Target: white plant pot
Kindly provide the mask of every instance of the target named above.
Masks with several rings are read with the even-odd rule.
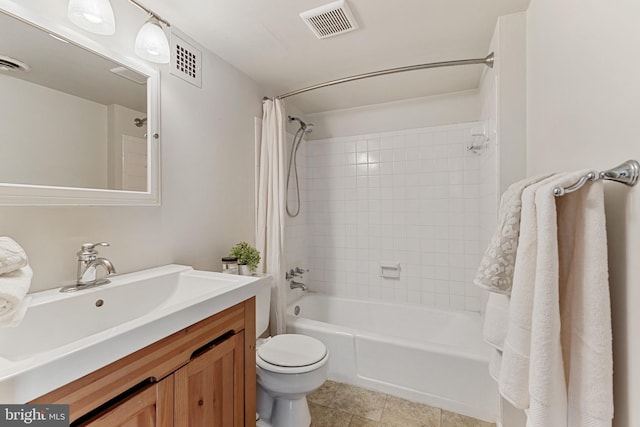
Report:
[[[247,265],[239,265],[239,274],[241,275],[245,275],[249,276],[253,275],[253,273],[249,268]]]

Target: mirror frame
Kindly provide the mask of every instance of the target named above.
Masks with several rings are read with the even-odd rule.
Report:
[[[148,187],[146,192],[39,185],[0,183],[0,206],[159,206],[161,202],[160,180],[161,172],[159,128],[160,108],[160,74],[158,70],[132,56],[125,56],[60,23],[56,23],[45,17],[27,10],[22,6],[11,3],[4,2],[0,10],[22,21],[27,25],[31,25],[64,39],[81,48],[132,69],[141,74],[148,76],[147,83],[147,140],[148,154],[147,183]]]

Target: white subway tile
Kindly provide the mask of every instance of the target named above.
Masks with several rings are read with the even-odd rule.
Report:
[[[435,294],[435,307],[444,309],[448,309],[451,308],[450,303],[450,296],[447,294]]]
[[[307,264],[315,269],[310,279],[316,287],[326,292],[363,298],[386,299],[411,303],[477,311],[481,302],[478,291],[470,284],[481,255],[495,225],[497,198],[495,187],[495,161],[478,156],[470,156],[464,149],[472,123],[370,135],[314,141],[301,148],[299,161],[306,166],[300,172],[303,207],[305,214],[287,221],[285,253],[288,259],[308,259]],[[379,262],[402,262],[401,280],[384,280],[379,277]]]
[[[450,308],[454,310],[465,310],[465,298],[464,296],[456,295],[452,295],[450,296],[449,307],[447,308]]]

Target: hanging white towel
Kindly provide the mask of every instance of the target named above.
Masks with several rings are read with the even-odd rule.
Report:
[[[474,280],[475,284],[491,291],[486,307],[483,330],[483,335],[486,342],[493,347],[489,367],[490,376],[498,383],[501,367],[502,353],[506,336],[509,317],[509,295],[511,291],[520,230],[520,220],[522,205],[522,193],[526,187],[548,178],[548,174],[522,180],[513,184],[502,194],[497,227],[492,239],[482,259]]]
[[[494,348],[501,351],[504,349],[504,342],[506,337],[509,313],[509,296],[491,292],[489,296],[486,308],[483,329],[483,336],[485,341]]]
[[[509,322],[500,371],[499,386],[501,394],[515,406],[527,410],[527,427],[611,427],[613,412],[611,330],[602,182],[588,183],[580,190],[559,198],[553,196],[554,186],[570,186],[588,171],[560,175],[523,191],[522,225],[510,305]]]
[[[22,268],[0,276],[0,326],[15,326],[21,321],[25,313],[29,300],[27,296],[33,274],[32,269],[28,266]]]
[[[531,332],[531,324],[536,267],[537,247],[537,228],[535,198],[535,192],[542,186],[557,179],[558,176],[551,176],[524,189],[521,197],[522,203],[519,240],[516,260],[514,270],[513,286],[510,299],[507,332],[504,344],[498,384],[500,392],[504,398],[517,408],[524,409],[529,408],[529,375]]]
[[[479,265],[474,281],[475,284],[492,292],[503,293],[509,295],[511,291],[519,236],[521,211],[522,206],[521,197],[523,191],[526,187],[541,181],[551,175],[547,174],[540,176],[532,177],[521,180],[509,186],[501,196],[497,227]]]
[[[27,256],[23,248],[15,241],[9,237],[3,236],[0,239],[0,275],[5,274],[26,266],[28,262]]]
[[[538,256],[557,253],[557,263],[548,263],[537,276],[532,323],[531,366],[537,369],[531,376],[531,402],[528,426],[535,427],[560,426],[577,427],[610,427],[613,419],[613,376],[612,337],[604,204],[603,181],[587,184],[576,192],[557,198],[551,194],[553,186],[541,187],[536,193],[536,205],[539,229]],[[565,187],[574,183],[585,171],[569,175],[558,183]],[[549,233],[545,233],[539,226],[549,220]],[[558,400],[566,396],[566,407],[563,412]],[[558,231],[553,235],[554,225]]]
[[[490,357],[489,362],[489,372],[490,376],[494,381],[499,382],[499,376],[501,368],[502,358],[502,351],[498,350],[494,348],[495,349],[491,349]]]
[[[558,185],[568,187],[589,171],[582,171],[574,174],[567,174],[537,189],[535,196],[537,243],[534,289],[532,303],[529,385],[530,404],[527,413],[527,427],[567,427],[567,394],[560,336],[561,324],[559,302],[559,274],[560,264],[558,248],[558,233],[556,203],[553,188]]]

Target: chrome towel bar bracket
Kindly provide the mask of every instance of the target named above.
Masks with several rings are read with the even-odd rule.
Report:
[[[601,172],[591,171],[582,177],[574,184],[568,187],[555,187],[553,190],[554,195],[557,197],[573,192],[579,189],[588,181],[594,181],[598,179],[602,179],[612,181],[619,182],[629,186],[634,186],[638,181],[640,174],[640,163],[635,160],[629,160],[611,169]]]

